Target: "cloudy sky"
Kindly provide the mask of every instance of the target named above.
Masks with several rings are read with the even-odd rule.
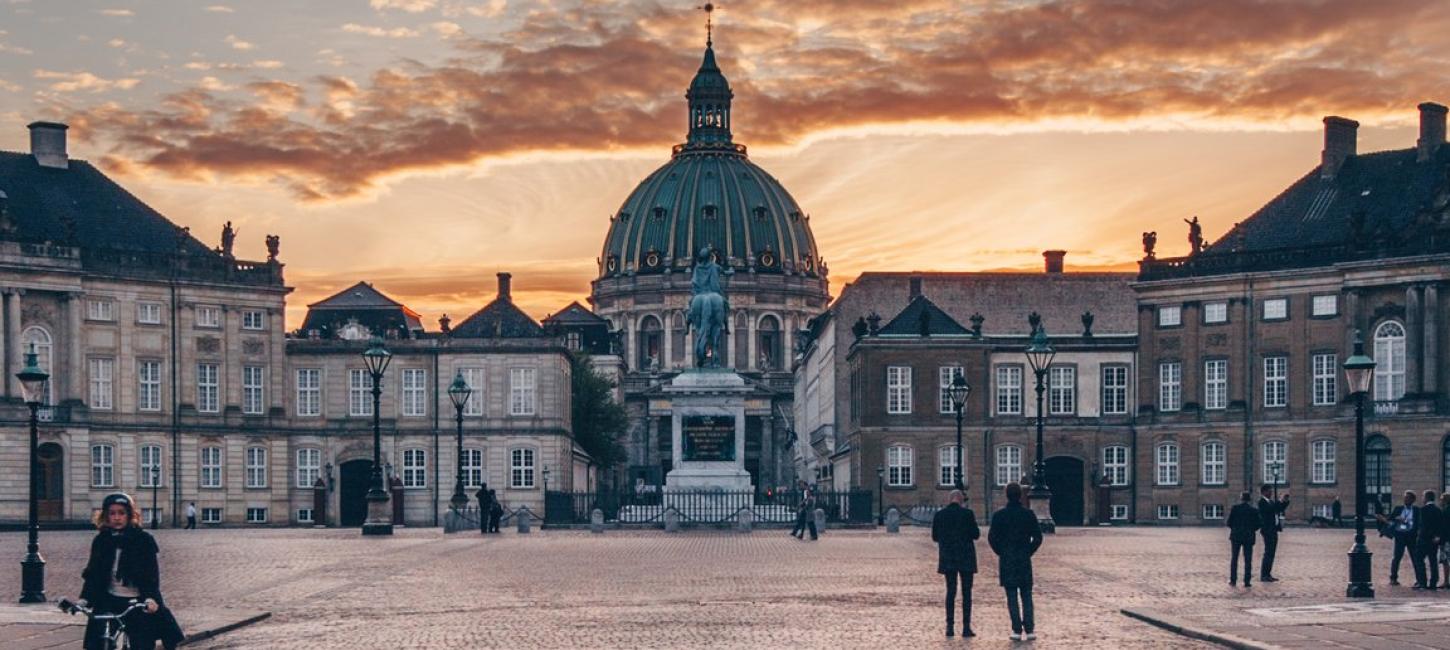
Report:
[[[306,304],[364,279],[423,313],[431,329],[445,310],[457,321],[492,298],[495,271],[513,271],[516,300],[537,317],[587,295],[610,214],[684,135],[684,90],[701,59],[704,19],[693,0],[193,0],[0,0],[0,149],[27,150],[25,123],[42,118],[70,123],[72,156],[93,161],[141,198],[212,244],[228,219],[239,229],[238,255],[264,259],[264,235],[281,235],[295,327]],[[1211,241],[1318,163],[1323,115],[1338,114],[1360,120],[1360,152],[1412,147],[1419,101],[1450,101],[1450,3],[1424,0],[725,0],[715,13],[717,54],[736,94],[733,130],[755,160],[783,182],[810,215],[819,246],[831,269],[833,292],[863,270],[979,270],[1041,267],[1041,249],[1065,248],[1070,269],[1132,268],[1144,230],[1160,231],[1160,256],[1187,249],[1185,217],[1199,216]]]

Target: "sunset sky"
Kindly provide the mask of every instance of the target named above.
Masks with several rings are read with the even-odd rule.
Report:
[[[458,321],[493,298],[495,271],[513,271],[515,300],[538,318],[588,294],[610,214],[685,134],[684,90],[700,62],[705,19],[694,1],[516,0],[171,0],[0,0],[0,149],[27,151],[26,123],[42,118],[71,124],[71,156],[92,161],[144,200],[213,246],[228,219],[239,229],[238,256],[263,260],[265,234],[279,234],[291,295],[288,323],[295,328],[307,304],[363,279],[424,314],[429,330],[444,311]],[[1158,230],[1160,257],[1187,251],[1185,218],[1198,215],[1212,241],[1319,162],[1322,116],[1336,114],[1360,120],[1359,151],[1414,147],[1419,101],[1450,102],[1450,2],[1421,0],[983,1],[908,0],[725,0],[714,14],[717,57],[735,92],[733,129],[754,160],[782,181],[808,213],[835,292],[862,271],[1040,269],[1043,248],[1066,248],[1068,269],[1132,269],[1144,230]]]

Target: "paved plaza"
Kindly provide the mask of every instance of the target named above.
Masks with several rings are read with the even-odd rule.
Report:
[[[879,530],[827,532],[817,543],[798,542],[781,530],[687,532],[671,535],[658,531],[537,531],[528,535],[444,534],[437,529],[403,529],[393,538],[363,538],[351,530],[160,530],[165,591],[185,626],[192,627],[187,612],[271,612],[271,618],[195,643],[198,648],[784,647],[849,648],[908,643],[916,647],[1009,648],[1007,617],[989,548],[978,543],[986,571],[978,576],[974,622],[979,638],[944,640],[934,545],[924,529],[906,528],[897,536]],[[1342,603],[1349,531],[1290,529],[1281,541],[1280,583],[1235,589],[1226,585],[1226,531],[1216,528],[1147,528],[1067,529],[1048,539],[1039,555],[1037,601],[1040,648],[1097,647],[1208,648],[1214,645],[1124,616],[1123,609],[1160,615],[1199,631],[1233,627],[1223,638],[1245,640],[1244,647],[1296,646],[1295,635],[1275,641],[1253,637],[1299,627],[1313,616],[1284,608]],[[1376,575],[1383,606],[1411,599],[1428,603],[1397,607],[1431,626],[1428,631],[1381,625],[1367,629],[1416,635],[1396,639],[1382,636],[1356,647],[1447,647],[1414,639],[1450,638],[1450,595],[1387,587],[1388,545],[1375,538]],[[76,531],[44,534],[51,598],[75,594],[90,533]],[[13,548],[16,561],[0,564],[0,597],[15,602],[23,534],[0,534],[0,548]]]

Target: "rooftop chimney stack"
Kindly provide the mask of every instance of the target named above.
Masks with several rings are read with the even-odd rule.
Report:
[[[1446,142],[1447,106],[1431,102],[1425,102],[1418,105],[1420,117],[1420,134],[1417,144],[1417,162],[1423,162],[1432,158],[1440,146]]]
[[[1064,259],[1067,252],[1063,250],[1051,250],[1042,252],[1045,260],[1045,272],[1049,274],[1061,274],[1064,270]]]
[[[507,272],[501,272],[497,274],[498,280],[498,299],[502,300],[506,302],[511,302],[511,274]]]
[[[909,302],[922,294],[922,276],[918,276],[914,275],[909,277]]]
[[[30,132],[31,153],[42,167],[61,169],[68,169],[68,161],[66,133],[69,126],[59,123],[37,121],[27,125]]]
[[[1321,177],[1326,179],[1333,178],[1339,169],[1348,158],[1356,155],[1358,122],[1342,117],[1330,116],[1323,119],[1325,127],[1324,136],[1324,148],[1322,152]]]

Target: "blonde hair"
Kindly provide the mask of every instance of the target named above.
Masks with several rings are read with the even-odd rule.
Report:
[[[102,509],[97,509],[93,514],[92,521],[98,530],[109,528],[107,521],[106,511]],[[130,514],[128,527],[142,528],[142,519],[140,511],[133,507],[127,507]]]

